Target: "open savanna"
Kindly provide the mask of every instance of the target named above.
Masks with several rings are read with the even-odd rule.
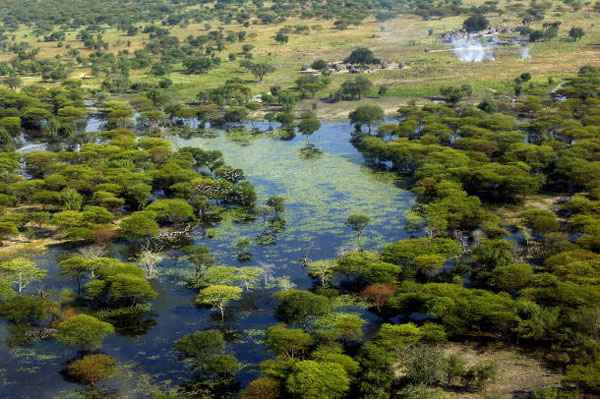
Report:
[[[583,65],[600,63],[600,52],[591,45],[600,42],[600,15],[592,12],[591,6],[574,11],[564,9],[560,2],[554,2],[544,21],[531,25],[535,29],[540,28],[543,22],[562,21],[558,38],[545,42],[530,44],[528,60],[521,60],[518,47],[498,48],[495,61],[476,63],[464,63],[456,58],[451,50],[439,39],[442,33],[461,28],[466,15],[438,19],[426,20],[416,16],[402,15],[382,23],[369,18],[360,25],[341,31],[334,28],[333,21],[290,19],[283,23],[272,25],[253,25],[246,27],[236,24],[222,26],[215,22],[211,24],[192,24],[171,28],[171,34],[183,40],[187,37],[204,34],[213,29],[221,29],[225,32],[247,30],[247,41],[229,44],[221,54],[222,64],[204,74],[186,74],[178,64],[167,77],[174,82],[173,93],[183,100],[193,100],[199,91],[218,86],[228,79],[239,78],[247,81],[255,94],[267,91],[272,86],[290,87],[300,74],[301,67],[317,59],[340,61],[358,46],[370,47],[384,61],[403,63],[405,68],[377,71],[367,75],[376,87],[384,85],[389,88],[384,98],[370,98],[388,111],[409,100],[436,95],[442,86],[468,84],[473,87],[477,99],[493,92],[511,91],[512,79],[524,72],[530,72],[535,82],[545,82],[551,77],[559,79],[574,72]],[[78,48],[84,56],[92,53],[77,39],[77,32],[69,32],[62,47],[58,47],[56,42],[40,42],[29,30],[23,29],[16,33],[15,42],[28,41],[40,50],[39,58],[66,57],[66,48]],[[239,65],[239,61],[229,61],[227,56],[231,53],[240,54],[243,44],[253,44],[254,61],[270,62],[277,70],[259,82]],[[148,35],[141,33],[130,38],[117,30],[105,30],[103,37],[114,54],[126,50],[131,53],[144,47],[148,40]],[[500,12],[489,16],[493,26],[514,28],[521,23],[520,11],[528,6],[525,2],[499,2]],[[282,27],[307,24],[311,29],[309,34],[291,34],[288,44],[277,44],[273,38]],[[84,85],[91,88],[99,87],[103,77],[92,77],[89,69],[73,63],[71,78],[84,80]],[[355,106],[351,103],[320,105],[319,112],[324,116],[342,116]],[[351,74],[332,74],[330,85],[317,94],[316,99],[335,91]],[[569,29],[574,26],[581,27],[587,32],[583,39],[576,42],[567,40]],[[146,70],[136,70],[131,74],[134,81],[158,81]],[[38,82],[40,78],[34,76],[24,79],[27,84]],[[10,54],[0,54],[0,60],[10,60]],[[305,107],[317,100],[306,100]]]

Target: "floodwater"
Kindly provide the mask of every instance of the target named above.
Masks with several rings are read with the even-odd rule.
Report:
[[[224,132],[214,138],[173,139],[175,146],[190,146],[221,150],[227,163],[244,171],[257,190],[260,204],[273,194],[286,198],[285,227],[270,245],[259,245],[255,240],[268,225],[263,219],[243,224],[226,219],[210,233],[213,239],[198,231],[194,242],[209,246],[221,264],[239,266],[233,247],[238,238],[246,237],[252,240],[253,259],[243,265],[259,265],[267,271],[268,281],[262,282],[252,298],[243,300],[226,322],[226,327],[236,333],[229,346],[245,366],[237,379],[243,385],[257,374],[256,364],[269,356],[261,342],[265,329],[274,323],[272,292],[290,286],[309,288],[312,283],[299,261],[306,256],[314,260],[334,257],[342,250],[353,247],[353,235],[343,223],[350,212],[361,212],[370,216],[371,223],[365,232],[365,247],[378,249],[383,243],[406,238],[404,213],[413,203],[413,195],[396,186],[393,174],[373,171],[365,166],[362,157],[349,141],[352,128],[347,122],[326,122],[310,141],[324,152],[319,158],[307,160],[300,158],[299,153],[305,138],[299,137],[291,141],[283,141],[263,135],[244,145],[231,141]],[[106,340],[101,351],[115,357],[126,368],[112,384],[114,390],[128,392],[130,397],[140,397],[148,382],[177,384],[189,377],[186,367],[172,351],[175,340],[196,330],[220,327],[220,323],[213,318],[210,311],[193,305],[196,291],[185,287],[178,276],[191,267],[173,252],[160,264],[161,276],[154,284],[160,296],[152,303],[152,312],[145,319],[134,323],[138,331],[118,334]],[[6,345],[7,325],[0,322],[0,397],[48,399],[62,396],[80,387],[64,380],[60,372],[68,361],[77,355],[76,351],[51,341],[41,342],[30,347],[11,349]],[[56,258],[77,248],[56,247],[36,260],[50,272],[45,286],[56,291],[73,285],[58,276]],[[376,317],[363,309],[348,308],[362,314],[368,321],[376,321]],[[126,248],[115,244],[112,255],[126,257]]]

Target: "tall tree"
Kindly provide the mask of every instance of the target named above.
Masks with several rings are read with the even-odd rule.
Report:
[[[23,292],[27,286],[36,281],[42,280],[46,276],[47,271],[38,267],[34,262],[29,259],[21,257],[19,257],[0,263],[0,278],[6,281],[16,289],[19,294]]]

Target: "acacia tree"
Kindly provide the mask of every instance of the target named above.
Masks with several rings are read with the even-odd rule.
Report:
[[[370,222],[370,219],[367,215],[359,213],[354,213],[349,216],[346,223],[355,233],[356,237],[356,243],[358,248],[360,249],[361,245],[360,243],[363,232]]]
[[[94,271],[94,262],[84,258],[83,256],[74,256],[61,260],[59,263],[60,270],[62,275],[68,277],[75,279],[77,286],[78,290],[78,294],[81,295],[82,282],[86,275],[92,275]]]
[[[345,369],[340,364],[327,362],[319,362],[311,360],[304,360],[294,364],[293,373],[287,378],[287,388],[289,392],[296,397],[300,397],[304,399],[339,399],[345,396],[350,386],[350,380]]]
[[[25,288],[35,281],[38,281],[46,277],[47,271],[40,268],[32,261],[28,258],[18,257],[13,259],[0,263],[0,279],[7,281],[10,285],[15,287],[18,293],[21,294]]]
[[[257,267],[241,267],[243,268],[238,268],[236,273],[235,280],[239,282],[243,287],[246,292],[255,286],[257,281],[259,280],[264,273],[264,269]]]
[[[240,65],[254,75],[259,82],[262,82],[265,76],[268,74],[275,72],[276,68],[272,64],[266,63],[255,63],[249,60],[245,60],[240,63]]]
[[[226,285],[212,285],[201,290],[196,299],[196,304],[201,304],[208,305],[220,312],[221,320],[224,321],[225,317],[225,310],[228,304],[232,302],[241,299],[242,289],[238,287]]]
[[[320,285],[323,287],[327,287],[335,271],[337,264],[335,261],[327,260],[319,260],[321,261],[308,262],[306,266],[309,274],[310,275],[319,279]]]
[[[58,324],[56,336],[57,340],[67,345],[79,347],[85,349],[95,349],[100,347],[104,339],[109,335],[114,334],[114,328],[110,323],[104,322],[92,316],[81,314],[64,321]]]
[[[361,292],[361,296],[374,304],[378,312],[381,311],[381,307],[385,305],[395,292],[397,288],[391,284],[377,283],[371,285],[367,287]]]
[[[298,124],[298,129],[300,133],[306,137],[306,143],[307,147],[310,144],[309,139],[311,135],[315,132],[321,127],[321,123],[314,112],[306,111],[301,115],[300,120]]]
[[[371,133],[373,125],[380,122],[384,120],[384,112],[382,108],[376,105],[364,105],[356,108],[349,116],[352,123],[357,131],[361,130],[363,125],[367,125],[369,134]]]
[[[313,343],[313,339],[310,334],[301,329],[291,329],[281,323],[268,329],[266,335],[265,344],[277,355],[292,360],[302,355],[308,351]]]

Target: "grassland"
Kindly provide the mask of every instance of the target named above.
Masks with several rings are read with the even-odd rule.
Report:
[[[242,43],[230,44],[221,56],[223,62],[219,67],[201,75],[187,75],[179,65],[168,77],[174,82],[174,91],[180,99],[191,100],[202,89],[214,87],[235,76],[248,81],[254,93],[264,92],[271,86],[290,87],[298,76],[301,67],[319,58],[329,61],[342,60],[354,47],[363,46],[373,49],[384,61],[405,63],[406,67],[402,69],[377,71],[367,75],[375,85],[387,85],[389,89],[384,98],[370,99],[390,111],[405,102],[437,94],[440,88],[447,85],[470,84],[479,98],[491,92],[510,90],[512,80],[521,73],[530,71],[537,82],[546,81],[549,77],[560,78],[572,73],[584,64],[599,64],[600,52],[593,47],[592,43],[600,43],[600,15],[592,12],[590,6],[577,11],[563,10],[560,2],[555,2],[552,10],[547,12],[545,22],[562,21],[558,38],[545,42],[530,44],[530,60],[521,60],[517,47],[497,49],[495,62],[465,63],[458,60],[451,51],[428,51],[449,49],[440,41],[440,34],[460,28],[465,16],[450,17],[438,20],[426,20],[413,16],[403,16],[381,23],[372,18],[360,26],[341,31],[334,29],[332,21],[290,19],[284,23],[276,25],[252,25],[247,28],[236,24],[223,26],[224,32],[245,30],[249,33],[246,43],[254,45],[254,59],[272,63],[277,69],[275,73],[266,76],[263,82],[255,82],[252,76],[240,67],[237,61],[227,61],[227,53],[241,53]],[[68,32],[64,46],[59,48],[55,42],[38,42],[29,31],[23,30],[16,33],[16,42],[27,41],[40,49],[40,58],[62,57],[68,47],[79,49],[84,56],[92,53],[76,39],[76,32]],[[107,30],[103,39],[110,44],[110,51],[116,53],[125,50],[131,52],[143,48],[149,37],[144,34],[128,37],[115,30]],[[490,17],[493,26],[513,28],[520,24],[519,10],[527,7],[527,3],[515,1],[509,2],[503,1],[499,7],[504,11]],[[310,34],[293,34],[286,45],[275,44],[275,33],[285,25],[307,25],[311,27]],[[322,116],[335,117],[345,115],[354,105],[342,103],[333,105],[321,104],[316,108]],[[204,24],[191,24],[184,27],[174,27],[170,33],[183,40],[190,35],[199,35],[207,32]],[[101,78],[92,78],[89,69],[74,65],[70,78],[83,79],[86,87],[99,87]],[[335,90],[350,75],[334,74],[330,85],[316,96],[321,97]],[[572,26],[582,27],[587,34],[579,42],[567,41],[568,32]],[[153,81],[157,79],[144,70],[133,72],[132,80]],[[27,84],[39,81],[38,76],[24,79]],[[10,59],[11,54],[0,54],[0,61]],[[305,102],[304,107],[311,106],[314,100]],[[541,23],[531,25],[540,29]],[[210,29],[219,27],[215,22]]]

